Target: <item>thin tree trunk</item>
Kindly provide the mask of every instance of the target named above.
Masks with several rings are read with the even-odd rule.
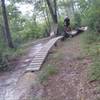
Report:
[[[47,19],[49,26],[50,28],[50,23],[48,11],[46,4],[45,2],[46,11]]]
[[[74,5],[75,1],[73,0],[72,3],[73,14],[75,14],[75,10]]]
[[[47,4],[51,14],[53,21],[53,25],[51,27],[51,32],[54,32],[55,36],[57,34],[58,30],[58,26],[57,13],[57,4],[56,0],[53,0],[54,6],[54,7],[51,5],[50,0],[46,0]],[[53,10],[53,8],[54,8],[54,9]]]
[[[43,13],[45,20],[47,26],[49,27],[49,26],[46,16],[44,10]]]
[[[13,48],[14,48],[14,45],[13,45],[11,36],[9,28],[8,20],[6,10],[5,4],[5,0],[1,0],[2,10],[4,23],[5,36],[7,44],[8,44],[8,47]]]
[[[52,18],[54,23],[57,23],[57,17],[56,19],[57,15],[56,17],[54,10],[53,12],[53,8],[49,0],[45,0],[47,1],[47,4],[49,8]]]
[[[54,0],[54,11],[55,19],[56,23],[58,23],[57,14],[57,2],[58,1]]]
[[[43,13],[45,20],[47,26],[49,27],[49,24],[47,18],[46,19],[45,9],[43,9]],[[43,0],[42,0],[42,4],[43,2]],[[42,9],[42,8],[41,7],[41,9]]]

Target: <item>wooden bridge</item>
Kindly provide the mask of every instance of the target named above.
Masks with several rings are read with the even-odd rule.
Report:
[[[27,68],[26,67],[26,72],[30,72],[28,71],[32,72],[40,70],[40,69],[42,65],[50,50],[55,44],[58,40],[62,38],[64,36],[58,36],[60,37],[56,37],[49,40],[41,49],[31,61],[31,62]]]
[[[31,61],[31,62],[27,68],[26,67],[26,72],[30,72],[28,71],[32,72],[40,70],[40,69],[42,65],[50,50],[53,46],[59,39],[63,38],[63,36],[59,36],[54,38],[53,38],[48,41],[41,49],[35,56]],[[82,27],[76,30],[72,30],[74,31],[69,32],[69,36],[72,35],[73,36],[78,34],[87,30],[88,27]]]

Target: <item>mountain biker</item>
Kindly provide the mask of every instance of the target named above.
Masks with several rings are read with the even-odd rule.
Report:
[[[64,30],[63,37],[64,35],[63,39],[64,41],[64,39],[69,37],[68,31],[69,32],[71,30],[69,26],[70,26],[70,20],[68,16],[65,16],[64,21]]]
[[[70,24],[70,20],[68,16],[67,15],[64,19],[64,26],[68,28]]]

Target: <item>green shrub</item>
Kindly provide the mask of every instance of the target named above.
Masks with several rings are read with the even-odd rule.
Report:
[[[94,43],[98,41],[100,41],[100,34],[97,33],[96,35],[96,32],[90,31],[86,32],[85,32],[83,36],[83,40],[85,43],[86,44],[90,44]]]
[[[92,0],[92,3],[89,8],[85,11],[84,16],[85,14],[84,20],[85,22],[84,23],[89,26],[90,29],[96,31],[96,32],[100,32],[100,0],[94,0],[96,1]]]
[[[63,32],[64,28],[64,19],[61,19],[59,22],[59,32]]]
[[[39,27],[31,27],[33,28],[29,27],[27,28],[23,29],[25,30],[19,31],[20,37],[21,35],[22,40],[27,40],[35,38],[39,38],[42,37],[42,29]]]
[[[74,27],[80,27],[81,25],[81,17],[79,13],[75,13],[74,16]]]
[[[11,60],[15,59],[19,56],[23,54],[25,52],[21,49],[23,48],[18,48],[12,49],[8,48],[6,44],[4,44],[4,41],[0,41],[0,71],[5,71],[9,70],[9,69],[11,66],[10,61],[11,63]]]
[[[8,63],[8,59],[9,53],[7,52],[11,50],[7,50],[9,49],[7,48],[6,47],[1,41],[0,43],[0,71],[3,71],[7,69]]]

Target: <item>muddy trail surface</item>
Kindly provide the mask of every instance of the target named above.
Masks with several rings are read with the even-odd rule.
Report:
[[[60,44],[57,48],[53,50],[53,53],[51,53],[46,62],[44,65],[44,69],[49,63],[49,65],[54,66],[58,69],[58,73],[56,75],[52,76],[51,75],[47,81],[42,83],[42,87],[41,85],[43,92],[42,90],[42,95],[40,100],[97,100],[95,96],[93,94],[93,89],[91,84],[89,84],[87,77],[88,67],[91,63],[91,59],[85,55],[84,55],[82,50],[81,47],[80,35],[78,36],[77,36]]]
[[[37,53],[40,51],[46,42],[48,40],[41,40],[43,41],[36,43],[38,44],[35,44],[27,49],[25,54],[26,55],[24,55],[16,61],[14,62],[15,64],[13,65],[16,65],[12,67],[9,71],[0,73],[0,100],[17,100],[17,97],[21,97],[19,96],[23,94],[21,92],[25,91],[25,88],[27,87],[23,87],[23,85],[22,88],[24,88],[23,91],[20,91],[20,89],[17,93],[13,93],[18,90],[15,88],[20,86],[16,86],[18,84],[19,85],[18,82],[25,72],[25,70],[29,64],[36,54]],[[25,83],[23,81],[22,85],[24,84],[25,86]],[[28,75],[25,76],[28,77]],[[31,80],[33,79],[31,78],[30,78]]]

